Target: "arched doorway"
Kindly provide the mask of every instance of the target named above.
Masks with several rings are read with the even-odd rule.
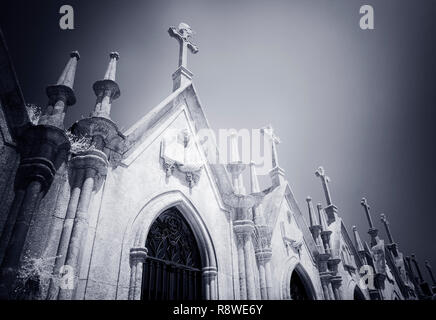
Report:
[[[354,300],[366,300],[364,295],[358,286],[355,286],[353,297]]]
[[[293,300],[314,300],[314,298],[311,290],[301,274],[298,270],[299,269],[295,268],[292,273],[290,281],[290,298]]]
[[[148,251],[147,258],[143,266],[142,288],[141,293],[141,299],[146,300],[195,300],[202,299],[202,268],[200,252],[194,233],[186,220],[177,208],[173,207],[159,215],[150,228],[146,242],[146,247]]]

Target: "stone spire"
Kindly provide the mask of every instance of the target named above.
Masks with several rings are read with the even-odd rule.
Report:
[[[412,254],[411,257],[413,263],[417,272],[419,281],[421,282],[419,283],[423,283],[424,282],[424,278],[423,277],[418,263],[414,254]]]
[[[356,226],[353,226],[352,228],[354,236],[355,244],[356,248],[359,253],[364,253],[365,251],[364,247],[359,234]]]
[[[46,88],[46,93],[49,99],[47,107],[43,111],[38,123],[42,125],[51,125],[63,129],[64,125],[63,123],[67,107],[76,104],[76,98],[73,89],[78,60],[80,59],[79,51],[74,51],[70,53],[70,58],[61,75],[55,85],[51,85]]]
[[[327,221],[329,225],[335,221],[336,219],[337,207],[332,203],[330,191],[328,185],[329,181],[330,183],[330,177],[326,176],[324,168],[321,165],[315,172],[315,176],[319,177],[321,180],[327,204],[326,208],[324,209],[326,213],[327,217]]]
[[[321,179],[324,192],[326,198],[327,206],[332,205],[332,203],[330,191],[328,185],[329,181],[330,183],[330,178],[327,176],[326,176],[324,168],[321,166],[316,170],[315,175]]]
[[[92,115],[94,117],[100,117],[110,119],[110,114],[112,101],[120,97],[120,90],[118,85],[115,81],[116,76],[117,62],[119,59],[119,55],[116,51],[109,54],[110,60],[105,75],[103,79],[95,82],[93,86],[94,91],[97,99],[94,111]]]
[[[367,201],[366,198],[362,198],[361,203],[365,211],[369,226],[370,229],[374,229],[374,227],[371,215],[369,209],[370,211],[370,206],[369,206]]]
[[[285,180],[284,176],[285,172],[279,165],[278,158],[277,145],[281,143],[279,137],[275,134],[274,130],[271,125],[269,125],[261,129],[261,133],[270,139],[272,151],[272,168],[270,172],[270,176],[272,180],[272,187],[276,187],[283,184]]]
[[[411,258],[408,256],[406,256],[405,260],[407,268],[408,269],[409,275],[411,279],[414,284],[416,283],[416,279],[411,263]]]
[[[369,230],[368,233],[370,234],[371,238],[371,246],[373,246],[377,244],[378,242],[378,230],[375,228],[374,227],[371,216],[370,211],[370,206],[369,206],[367,201],[366,198],[362,198],[361,203],[361,204],[365,211],[369,226]]]
[[[386,218],[385,214],[381,214],[381,220],[385,227],[386,233],[388,237],[390,244],[393,244],[394,242],[392,235],[390,231],[389,224]]]
[[[175,91],[179,88],[192,81],[193,73],[187,69],[187,59],[188,49],[195,55],[198,51],[198,47],[192,43],[190,39],[194,33],[189,25],[185,23],[180,23],[178,28],[174,27],[170,27],[168,31],[170,37],[175,38],[179,43],[179,57],[178,68],[173,75],[173,91]]]
[[[233,186],[236,194],[245,194],[245,188],[243,182],[242,173],[245,169],[246,165],[242,163],[240,159],[238,145],[238,137],[236,133],[233,133],[230,137],[230,161],[227,166],[228,171],[230,172],[232,176]]]
[[[435,286],[436,286],[436,280],[433,273],[431,265],[430,266],[429,261],[426,260],[425,263],[425,267],[426,265],[427,270],[432,281],[432,285]]]
[[[309,196],[307,196],[306,200],[308,207],[309,219],[310,223],[310,227],[312,227],[320,224],[317,224],[314,210],[312,202],[312,198]]]
[[[312,234],[313,238],[315,242],[319,247],[319,251],[322,252],[322,246],[319,240],[319,238],[321,231],[322,227],[321,226],[319,222],[318,224],[316,217],[312,202],[312,199],[309,195],[306,199],[306,201],[308,205],[308,210],[310,223],[310,227],[309,228]]]
[[[318,218],[319,222],[323,230],[327,230],[328,228],[328,226],[324,215],[322,211],[322,204],[320,203],[317,204]]]
[[[396,243],[395,243],[389,228],[389,223],[387,220],[385,215],[383,214],[381,214],[381,220],[385,227],[386,233],[388,237],[389,242],[388,246],[389,250],[390,248],[395,257],[399,256],[398,255],[397,247]]]

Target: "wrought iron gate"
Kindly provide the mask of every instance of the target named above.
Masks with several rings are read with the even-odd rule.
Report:
[[[143,267],[142,294],[142,299],[147,300],[197,300],[202,298],[202,285],[201,262],[199,251],[195,237],[187,222],[179,211],[175,208],[171,208],[161,214],[156,220],[151,227],[147,238],[146,245],[148,252],[148,257]]]

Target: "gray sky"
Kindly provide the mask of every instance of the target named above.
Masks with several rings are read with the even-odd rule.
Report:
[[[304,198],[308,195],[325,204],[320,181],[313,173],[319,165],[323,165],[331,179],[332,198],[348,227],[357,225],[363,238],[368,239],[366,232],[368,228],[360,201],[363,196],[367,197],[381,235],[386,238],[379,219],[380,212],[387,215],[394,236],[404,254],[415,252],[425,273],[423,262],[427,257],[436,268],[436,247],[431,240],[436,222],[433,205],[436,180],[434,142],[435,133],[434,118],[436,63],[436,49],[434,44],[436,5],[435,1],[357,1],[353,0],[305,1],[274,0],[268,1],[247,0],[225,1],[103,1],[68,1],[75,8],[76,30],[62,32],[58,27],[60,1],[34,1],[30,4],[19,0],[0,10],[2,24],[27,102],[46,104],[45,86],[56,81],[72,49],[81,52],[75,87],[78,103],[69,110],[67,120],[69,125],[82,115],[87,116],[94,106],[93,82],[103,77],[108,61],[108,52],[116,50],[120,55],[117,79],[123,95],[113,104],[112,119],[126,129],[169,94],[172,87],[171,75],[177,67],[178,44],[166,34],[168,27],[184,20],[197,32],[193,40],[199,47],[199,53],[188,57],[189,68],[194,74],[194,82],[212,128],[258,128],[271,123],[282,141],[279,147],[280,161],[302,210],[307,214]],[[372,4],[375,10],[375,30],[365,32],[359,28],[359,7],[364,4]]]

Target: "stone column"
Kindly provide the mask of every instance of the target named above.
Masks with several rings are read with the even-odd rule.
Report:
[[[216,300],[217,298],[217,284],[216,280],[217,274],[217,268],[213,266],[207,266],[209,267],[204,267],[202,270],[203,288],[205,295],[204,295],[206,300]]]
[[[336,300],[342,300],[342,294],[341,290],[342,278],[341,276],[334,276],[331,280],[331,282],[335,299]]]
[[[267,259],[265,262],[265,272],[267,291],[268,295],[268,299],[274,299],[272,283],[272,278],[271,263],[271,259]]]
[[[333,297],[332,295],[331,297],[331,286],[330,288],[331,282],[331,278],[330,274],[326,273],[328,274],[323,274],[320,276],[323,293],[325,300],[334,300]]]
[[[143,269],[143,265],[146,261],[148,250],[146,247],[139,247],[137,248],[131,248],[130,251],[130,269],[131,267],[130,282],[128,296],[128,300],[140,300],[141,296]]]
[[[327,262],[328,268],[329,269],[332,276],[331,281],[331,283],[335,300],[342,300],[342,291],[341,293],[342,278],[338,273],[338,266],[341,261],[341,259],[334,258],[330,258]]]
[[[254,223],[250,220],[239,220],[234,222],[234,231],[238,239],[238,266],[244,270],[239,270],[241,293],[241,299],[245,299],[252,300],[256,299],[256,293],[254,277],[252,266],[250,264],[251,259],[250,258],[252,253],[250,249],[251,245],[252,235],[254,231]]]
[[[102,152],[98,150],[91,150],[78,153],[71,161],[71,165],[72,169],[84,172],[82,185],[76,211],[74,215],[74,219],[70,239],[66,253],[65,264],[73,268],[76,282],[77,284],[80,271],[80,257],[85,243],[89,225],[89,221],[88,210],[91,199],[96,186],[101,178],[107,175],[108,162],[106,155]],[[60,288],[58,299],[69,299],[73,298],[74,290],[64,289]]]
[[[270,263],[272,255],[271,249],[267,250],[255,252],[256,259],[258,264],[258,268],[260,284],[261,295],[261,299],[264,300],[272,299],[272,292],[271,276]]]
[[[29,127],[24,133],[19,146],[21,157],[21,162],[16,174],[15,183],[16,194],[8,216],[9,232],[4,232],[5,252],[2,262],[0,272],[0,299],[14,299],[13,295],[16,278],[21,264],[22,252],[34,213],[38,209],[41,198],[46,193],[52,182],[57,169],[66,158],[70,145],[68,139],[63,130],[52,126],[39,125]]]
[[[8,218],[9,225],[5,237],[5,252],[0,269],[0,299],[12,299],[17,275],[21,264],[20,260],[34,212],[38,209],[41,198],[48,190],[54,178],[55,173],[66,159],[70,148],[69,140],[64,131],[64,126],[63,122],[67,108],[75,104],[76,100],[73,87],[77,63],[80,57],[78,52],[72,52],[68,62],[56,84],[47,87],[46,92],[49,99],[48,104],[43,110],[37,125],[28,124],[17,142],[21,160],[15,179],[15,186],[16,194]]]

